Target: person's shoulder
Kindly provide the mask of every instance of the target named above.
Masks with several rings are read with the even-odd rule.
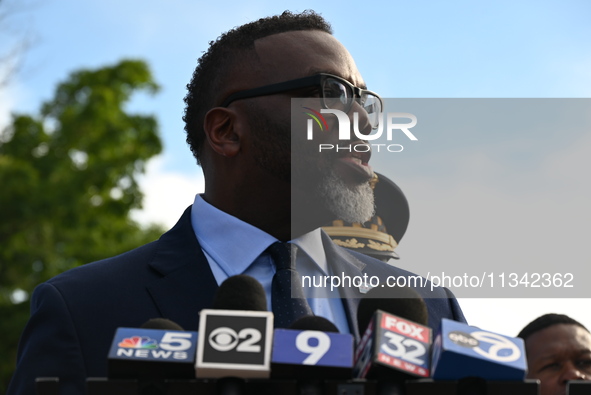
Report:
[[[148,270],[148,265],[157,250],[158,241],[155,241],[118,255],[76,267],[66,271],[58,275],[47,281],[47,283],[52,285],[59,289],[74,283],[79,287],[89,286],[92,284],[99,284],[108,279],[110,283],[116,283],[118,280],[124,282],[137,277]]]
[[[190,205],[174,227],[163,234],[159,239],[120,254],[100,260],[82,265],[64,272],[46,281],[59,289],[68,285],[79,288],[85,284],[89,286],[104,284],[134,284],[155,274],[150,264],[155,261],[155,257],[158,253],[182,250],[183,247],[197,242],[190,223]]]

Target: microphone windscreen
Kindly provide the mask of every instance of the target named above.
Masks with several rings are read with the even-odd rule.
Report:
[[[298,330],[314,330],[318,331],[327,332],[339,333],[338,328],[331,322],[327,319],[323,317],[319,316],[304,316],[294,322],[290,325],[289,329]]]
[[[149,320],[142,324],[140,328],[149,329],[153,329],[170,330],[185,331],[182,327],[176,323],[170,320],[163,318],[155,318]]]
[[[228,278],[221,284],[216,293],[213,304],[212,309],[224,310],[267,311],[267,303],[265,291],[260,283],[252,277],[247,275],[236,275]]]
[[[428,321],[428,313],[426,305],[424,301],[414,289],[407,287],[377,287],[370,290],[359,303],[357,321],[359,330],[362,334],[369,324],[376,310],[382,310],[386,312],[414,322],[426,326]]]

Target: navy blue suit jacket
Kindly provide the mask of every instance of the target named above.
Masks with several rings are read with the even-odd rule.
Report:
[[[22,335],[16,370],[8,391],[9,395],[33,395],[35,377],[60,377],[62,394],[83,394],[86,377],[107,377],[107,355],[116,327],[138,327],[151,318],[162,317],[172,320],[187,330],[197,331],[200,309],[211,307],[217,284],[192,228],[189,207],[174,227],[158,240],[121,255],[72,269],[38,286],[31,299],[31,317]],[[328,260],[334,273],[344,273],[351,276],[367,274],[384,278],[390,275],[412,275],[407,272],[361,254],[355,253],[337,246],[324,234],[324,244]],[[429,325],[436,328],[443,317],[461,321],[465,320],[457,302],[447,290],[439,288],[435,293],[438,298],[426,299],[429,316]],[[345,307],[355,338],[359,338],[356,321],[358,299],[364,296],[357,289],[349,288],[345,291]]]

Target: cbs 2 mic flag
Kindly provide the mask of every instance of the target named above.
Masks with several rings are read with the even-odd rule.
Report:
[[[216,378],[229,376],[247,378],[268,378],[270,374],[270,364],[273,333],[273,316],[272,312],[233,310],[219,310],[205,309],[200,312],[200,322],[196,368],[197,378]]]

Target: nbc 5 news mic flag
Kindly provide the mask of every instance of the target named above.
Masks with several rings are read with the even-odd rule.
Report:
[[[140,376],[150,377],[177,378],[195,378],[195,372],[194,363],[196,354],[197,332],[154,329],[132,328],[118,328],[114,337],[108,356],[108,370],[110,378],[136,378]]]

